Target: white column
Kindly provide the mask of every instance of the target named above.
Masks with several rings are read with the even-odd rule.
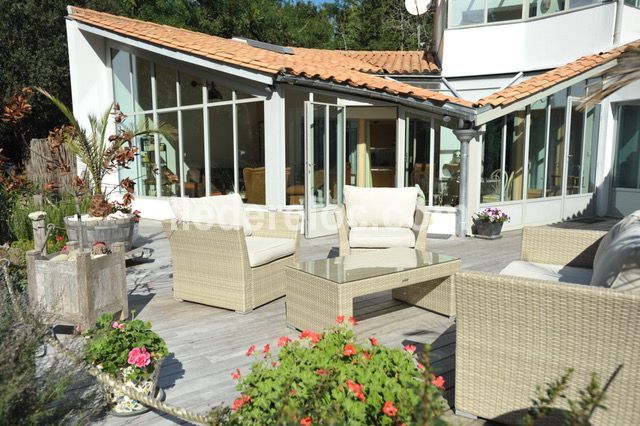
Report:
[[[468,182],[469,160],[469,144],[472,139],[480,136],[481,132],[475,129],[458,129],[453,131],[454,135],[460,140],[460,180],[459,201],[457,214],[458,214],[456,225],[456,235],[461,238],[466,237],[468,218]]]
[[[269,209],[280,209],[285,207],[286,201],[286,178],[285,169],[286,165],[285,134],[285,97],[282,89],[279,87],[272,92],[270,97],[264,103],[264,123],[265,145],[265,174],[266,196],[266,203]]]

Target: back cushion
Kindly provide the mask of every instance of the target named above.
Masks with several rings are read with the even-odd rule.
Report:
[[[594,258],[594,265],[591,285],[607,287],[617,290],[640,294],[640,209],[623,219],[611,228],[600,244]]]
[[[252,235],[252,228],[244,210],[244,205],[241,198],[237,193],[227,195],[206,197],[198,198],[186,198],[171,197],[170,203],[177,220],[181,221],[202,223],[223,226],[242,227],[246,236]]]
[[[409,228],[413,227],[417,196],[417,191],[415,187],[403,188],[363,188],[346,185],[344,189],[344,203],[346,208],[347,220],[350,227],[394,227]]]

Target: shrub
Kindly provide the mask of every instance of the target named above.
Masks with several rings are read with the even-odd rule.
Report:
[[[119,322],[114,320],[112,314],[105,314],[97,320],[96,329],[92,330],[87,333],[90,340],[86,347],[86,360],[112,375],[117,377],[122,376],[124,371],[128,369],[125,379],[135,381],[147,379],[154,371],[159,361],[166,357],[168,353],[167,347],[163,339],[151,329],[151,324],[137,319]]]
[[[71,216],[76,214],[75,197],[66,197],[54,203],[45,199],[42,205],[36,204],[32,197],[22,197],[15,204],[12,212],[10,216],[9,224],[11,232],[16,239],[21,240],[33,240],[31,220],[28,218],[28,214],[35,211],[44,211],[47,213],[46,222],[56,225],[56,231],[49,238],[55,238],[55,236],[65,236],[64,225],[64,217]],[[90,201],[88,198],[81,201],[80,208],[82,213],[86,212]]]
[[[436,385],[443,386],[442,377],[435,378],[428,364],[424,367],[413,358],[414,347],[407,347],[403,350],[387,348],[378,344],[374,337],[366,344],[356,343],[352,329],[339,325],[322,334],[304,331],[296,342],[282,336],[278,343],[281,348],[277,356],[272,355],[270,345],[266,345],[259,351],[253,345],[246,354],[260,359],[252,365],[250,373],[244,378],[238,369],[231,375],[238,380],[237,388],[242,393],[231,408],[235,411],[230,420],[232,424],[253,425],[278,424],[341,424],[360,425],[445,424],[439,419],[445,408],[445,403]]]

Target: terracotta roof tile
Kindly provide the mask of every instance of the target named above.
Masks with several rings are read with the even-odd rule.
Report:
[[[104,13],[77,7],[70,7],[70,19],[94,26],[132,38],[160,45],[166,48],[197,55],[215,61],[233,64],[248,69],[273,76],[284,72],[294,76],[331,81],[336,83],[389,94],[410,96],[423,101],[450,102],[469,107],[473,106],[472,102],[426,89],[419,88],[371,74],[387,74],[411,72],[429,73],[440,72],[431,56],[422,52],[375,52],[341,51],[295,48],[293,55],[274,52],[250,46],[245,43],[196,32]]]
[[[570,63],[536,76],[500,91],[494,93],[478,101],[479,105],[505,106],[528,97],[552,87],[557,84],[579,75],[591,69],[604,64],[617,58],[629,49],[636,49],[640,48],[640,39],[607,52],[590,55],[582,57]]]

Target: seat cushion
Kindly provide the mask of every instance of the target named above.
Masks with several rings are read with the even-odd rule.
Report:
[[[173,197],[170,200],[171,207],[177,220],[189,222],[194,222],[224,226],[243,228],[245,235],[249,237],[252,233],[251,224],[246,215],[244,209],[244,205],[241,198],[238,194],[235,193],[226,195],[203,197],[199,198]]]
[[[403,188],[363,188],[346,185],[343,190],[347,221],[350,228],[365,227],[390,227],[411,228],[413,224],[417,198],[417,191],[415,187]]]
[[[251,267],[255,267],[264,265],[278,259],[294,254],[296,248],[294,239],[282,238],[262,237],[250,236],[245,238],[249,259],[249,263]]]
[[[606,287],[617,290],[635,293],[640,293],[640,210],[627,216],[611,228],[602,240],[594,258],[594,272],[590,285]]]
[[[415,234],[410,228],[392,227],[355,227],[350,229],[349,234],[349,243],[352,248],[379,248],[402,247],[412,248],[415,247]]]
[[[508,275],[543,280],[547,281],[589,285],[593,273],[592,269],[559,265],[536,263],[516,260],[512,262],[499,273],[502,275]]]

